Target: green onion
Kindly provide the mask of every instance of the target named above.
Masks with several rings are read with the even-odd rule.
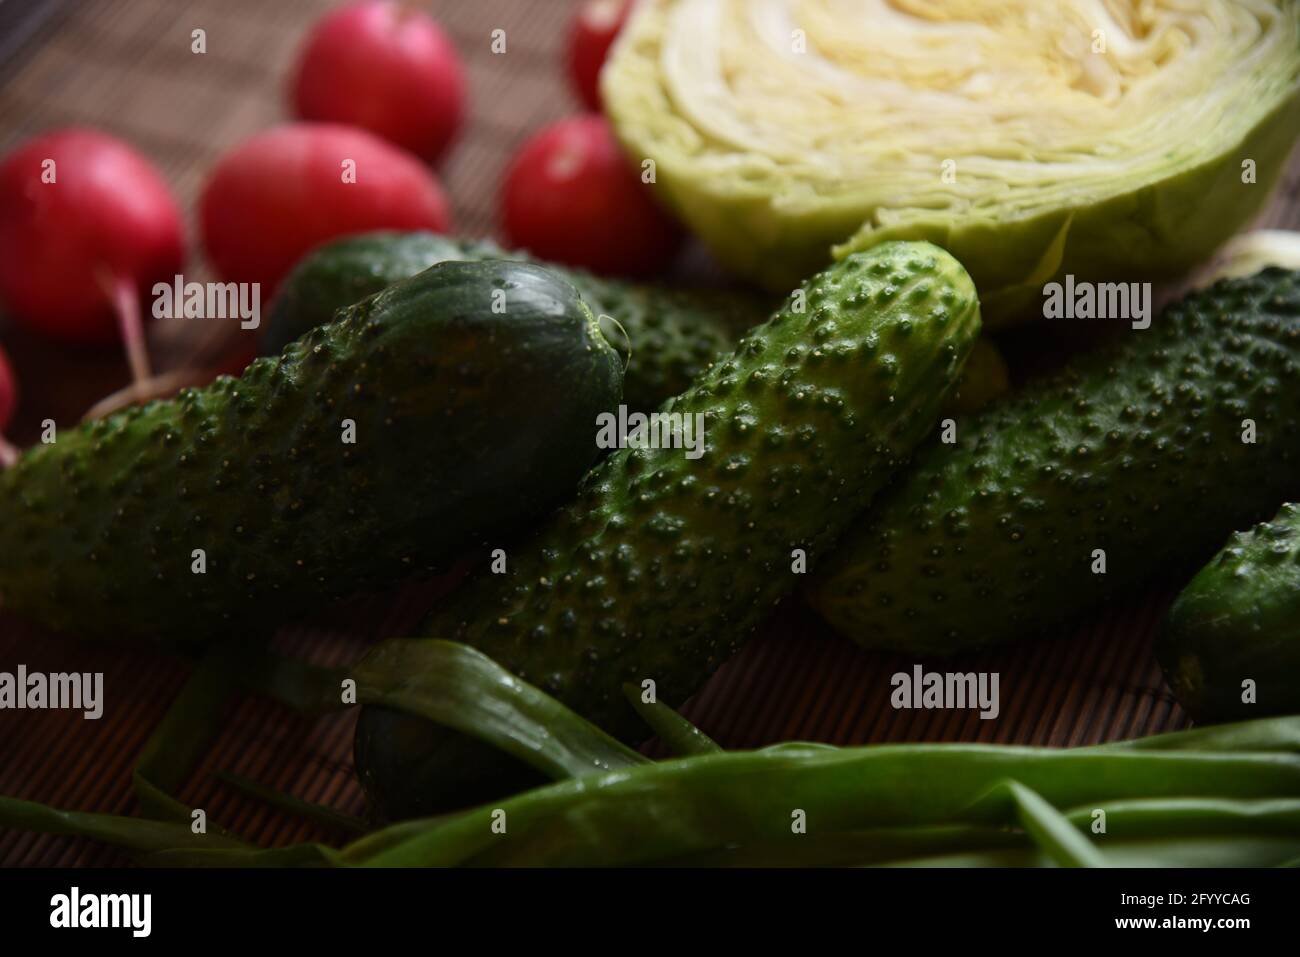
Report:
[[[659,701],[647,702],[643,700],[641,690],[634,685],[624,684],[622,688],[624,695],[638,714],[651,728],[664,744],[676,755],[685,755],[715,753],[722,750],[715,742],[673,709]]]
[[[524,682],[481,653],[463,644],[436,640],[395,639],[379,643],[353,670],[361,703],[399,709],[472,736],[515,757],[555,780],[648,763],[648,759],[611,737],[535,687]]]

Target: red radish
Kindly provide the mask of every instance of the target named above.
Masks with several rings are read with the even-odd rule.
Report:
[[[11,366],[3,350],[0,348],[0,431],[4,430],[10,424],[17,402],[17,392],[16,383]]]
[[[318,21],[302,46],[293,82],[292,97],[297,115],[302,119],[360,126],[432,162],[441,156],[459,130],[464,110],[465,88],[462,65],[453,44],[435,21],[426,14],[402,3],[371,0],[335,9]]]
[[[604,117],[593,114],[563,120],[548,127],[529,140],[517,154],[506,176],[503,195],[503,224],[509,245],[529,250],[539,257],[601,272],[639,276],[655,274],[667,264],[679,246],[681,234],[674,222],[657,206],[651,194],[653,187],[642,182],[638,171],[621,152]]]
[[[70,343],[103,344],[122,336],[136,382],[150,376],[138,299],[158,281],[171,281],[185,260],[181,213],[156,167],[125,143],[94,130],[67,129],[33,138],[0,162],[0,298],[19,321],[48,336]]]
[[[253,136],[226,153],[210,174],[200,200],[201,229],[207,253],[224,280],[260,283],[263,301],[270,296],[278,282],[303,254],[326,240],[347,234],[382,229],[448,231],[451,221],[447,202],[435,175],[413,156],[358,128],[328,124],[296,123],[279,126]]]
[[[614,40],[626,22],[632,6],[631,0],[585,0],[571,26],[568,44],[568,68],[573,88],[583,103],[591,110],[598,110],[602,107],[599,91],[599,73]]]
[[[0,349],[0,433],[4,431],[10,423],[17,403],[17,387],[12,371],[4,352]],[[16,461],[18,454],[15,448],[0,434],[0,467],[7,467]]]

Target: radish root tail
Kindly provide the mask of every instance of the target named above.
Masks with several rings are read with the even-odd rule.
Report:
[[[152,374],[140,311],[139,298],[134,284],[129,278],[119,275],[107,279],[107,291],[116,316],[134,382],[139,385],[150,379]]]

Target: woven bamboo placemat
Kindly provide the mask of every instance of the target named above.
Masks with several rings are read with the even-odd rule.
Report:
[[[1177,729],[1187,723],[1161,679],[1150,649],[1154,631],[1174,591],[1172,583],[1150,595],[1103,610],[1055,639],[974,656],[943,667],[1000,672],[1003,711],[995,720],[980,720],[973,711],[894,711],[889,705],[890,676],[915,664],[914,658],[864,652],[830,633],[795,599],[683,709],[725,747],[750,747],[795,738],[841,743],[920,740],[1017,742],[1069,746]],[[67,3],[0,70],[0,152],[43,130],[70,124],[97,125],[135,144],[158,163],[184,203],[192,228],[194,200],[206,171],[228,145],[285,117],[283,83],[302,32],[329,3],[312,0],[99,0]],[[44,634],[0,612],[0,670],[105,672],[106,706],[102,720],[86,721],[74,712],[0,712],[0,792],[72,809],[132,812],[131,771],[140,749],[182,683],[187,669],[159,654],[105,647]],[[467,130],[440,172],[453,202],[458,232],[473,236],[493,234],[497,186],[509,157],[531,130],[577,109],[564,82],[560,56],[573,4],[565,0],[448,0],[430,5],[459,48],[469,73],[471,104]],[[351,771],[352,714],[308,721],[264,700],[245,698],[232,705],[226,729],[179,797],[242,836],[267,845],[339,837],[240,796],[214,779],[213,769],[226,769],[303,798],[359,815],[364,803]],[[20,374],[23,393],[15,439],[33,441],[40,419],[74,422],[95,399],[126,383],[126,369],[114,355],[66,354],[6,327],[3,340]],[[363,598],[281,632],[278,648],[326,664],[346,664],[376,638],[409,633],[432,601],[435,586],[417,584],[394,595]],[[105,865],[125,862],[123,854],[86,842],[0,830],[0,865]],[[211,343],[195,341],[212,329],[158,324],[153,333],[153,352],[163,367]],[[1294,163],[1262,225],[1300,227],[1300,164]],[[207,54],[190,53],[191,30],[207,31]],[[491,30],[507,30],[507,54],[490,52]],[[206,279],[198,260],[186,272]]]

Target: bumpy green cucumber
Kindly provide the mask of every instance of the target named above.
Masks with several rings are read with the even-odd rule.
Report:
[[[59,433],[54,443],[33,448],[0,475],[0,589],[4,605],[52,627],[88,636],[186,641],[234,635],[288,621],[329,599],[435,567],[481,537],[537,515],[574,488],[595,457],[594,417],[618,403],[621,361],[570,283],[538,267],[516,263],[445,263],[388,288],[286,348],[281,357],[256,360],[241,376]]]
[[[949,653],[1035,634],[1188,562],[1204,561],[1229,531],[1266,515],[1300,485],[1300,274],[1273,269],[1247,279],[1224,281],[1169,307],[1148,330],[1130,332],[1118,346],[1082,357],[1057,375],[959,424],[955,445],[936,442],[846,537],[843,549],[821,568],[809,591],[813,603],[831,625],[864,646],[932,653]]]
[[[729,352],[740,333],[763,318],[767,311],[760,301],[744,293],[666,288],[606,279],[551,264],[537,263],[568,278],[597,315],[609,315],[626,331],[630,355],[624,383],[624,400],[632,410],[651,411],[665,399],[681,392],[717,355]],[[318,249],[300,262],[279,289],[268,321],[263,327],[260,350],[271,355],[318,324],[327,321],[333,312],[435,263],[445,261],[511,260],[536,262],[522,253],[504,251],[491,242],[459,240],[426,232],[379,232],[343,238]]]
[[[1259,524],[1249,532],[1233,534],[1224,548],[1185,588],[1169,611],[1156,650],[1168,681],[1185,709],[1199,722],[1300,712],[1300,505],[1287,504],[1272,522]]]
[[[774,604],[797,586],[802,561],[817,562],[929,430],[979,331],[978,307],[971,279],[951,256],[928,243],[893,243],[850,257],[811,279],[766,323],[750,331],[733,352],[706,371],[688,391],[662,405],[662,412],[705,415],[705,453],[692,460],[679,448],[622,448],[587,475],[575,501],[509,554],[506,574],[482,573],[434,613],[424,633],[471,644],[618,736],[636,737],[642,730],[619,690],[623,682],[652,679],[662,700],[683,701],[752,633]],[[374,806],[387,817],[402,817],[489,794],[510,778],[511,766],[478,743],[394,712],[366,708],[357,730],[356,765]]]

